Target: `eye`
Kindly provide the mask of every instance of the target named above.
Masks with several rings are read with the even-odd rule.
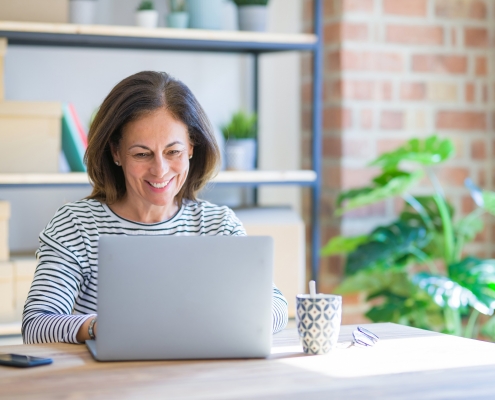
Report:
[[[149,153],[138,153],[134,155],[134,157],[139,158],[145,158],[149,156]]]
[[[177,156],[181,154],[183,152],[180,150],[171,150],[167,153],[172,156]]]

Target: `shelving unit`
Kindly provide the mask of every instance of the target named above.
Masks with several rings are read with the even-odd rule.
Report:
[[[184,30],[161,28],[151,30],[134,27],[36,23],[0,21],[0,38],[6,38],[9,45],[49,46],[136,49],[240,53],[251,54],[254,60],[254,95],[253,108],[257,113],[258,103],[258,58],[260,54],[287,51],[304,51],[311,52],[314,58],[313,75],[313,103],[312,170],[288,171],[257,171],[235,172],[223,171],[212,181],[218,185],[228,185],[256,187],[262,185],[293,185],[310,187],[312,191],[311,246],[313,279],[318,275],[320,239],[319,226],[319,208],[321,180],[320,172],[321,162],[320,148],[321,138],[322,56],[321,42],[322,32],[322,0],[314,0],[314,34],[282,34],[230,31],[208,31],[188,29]],[[68,174],[0,174],[0,187],[70,186],[89,185],[88,176],[83,173],[70,173]]]

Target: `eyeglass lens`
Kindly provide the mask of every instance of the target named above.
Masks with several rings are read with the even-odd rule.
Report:
[[[377,335],[362,327],[358,326],[357,329],[357,330],[370,338],[375,342],[379,340],[379,338]]]
[[[352,333],[354,340],[355,343],[365,346],[373,346],[375,343],[371,338],[364,334],[358,331],[353,331]]]

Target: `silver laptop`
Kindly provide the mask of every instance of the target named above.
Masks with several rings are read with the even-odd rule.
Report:
[[[267,237],[193,236],[101,236],[99,242],[98,298],[97,303],[98,319],[97,338],[86,342],[94,358],[101,361],[134,360],[209,359],[216,358],[262,358],[269,355],[271,346],[272,321],[273,238]]]

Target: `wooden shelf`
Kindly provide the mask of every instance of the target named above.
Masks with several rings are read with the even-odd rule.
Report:
[[[316,181],[316,172],[309,170],[285,171],[261,171],[221,171],[211,182],[215,184],[228,185],[237,185],[256,186],[266,184],[283,184],[287,185],[294,184],[312,186]],[[0,187],[5,186],[13,187],[32,186],[68,186],[89,185],[89,180],[86,173],[32,174],[23,173],[15,174],[5,174],[0,174]]]
[[[259,32],[162,28],[149,29],[129,26],[84,25],[4,21],[0,21],[0,37],[7,37],[9,44],[20,45],[96,47],[173,50],[240,52],[260,53],[264,52],[314,50],[318,43],[316,35],[312,34],[283,34]]]

